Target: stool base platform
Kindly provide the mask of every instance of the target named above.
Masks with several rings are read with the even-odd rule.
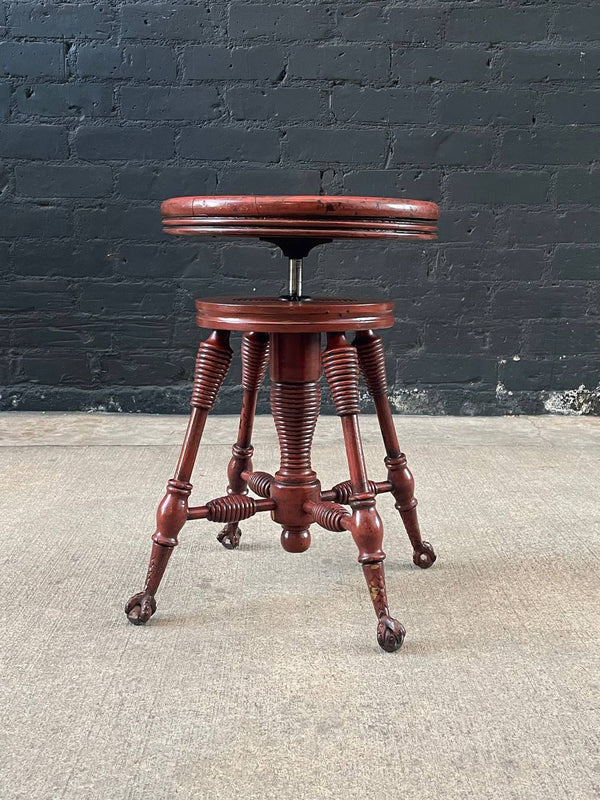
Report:
[[[132,596],[124,609],[130,622],[144,625],[156,611],[155,596],[182,528],[188,520],[207,520],[224,525],[217,538],[228,550],[238,548],[241,535],[240,522],[267,510],[281,529],[281,546],[290,553],[300,553],[311,547],[310,528],[314,523],[331,532],[349,532],[354,540],[377,619],[377,640],[382,649],[391,653],[401,646],[406,630],[389,612],[384,570],[383,524],[376,508],[376,495],[391,493],[413,548],[413,562],[420,568],[429,568],[437,558],[430,543],[422,540],[417,517],[414,480],[399,445],[387,396],[387,383],[382,339],[369,328],[359,328],[365,316],[365,302],[357,302],[354,317],[348,300],[343,303],[343,320],[323,325],[323,317],[308,303],[298,302],[292,315],[299,325],[291,327],[288,313],[283,330],[256,330],[252,323],[258,321],[250,306],[240,301],[234,319],[228,319],[232,330],[247,325],[242,340],[242,408],[238,433],[227,470],[227,493],[198,507],[189,505],[192,472],[208,413],[212,409],[232,359],[228,323],[221,299],[197,303],[203,326],[213,321],[220,325],[199,345],[191,403],[192,408],[179,460],[157,512],[157,524],[144,589]],[[320,379],[323,370],[342,426],[349,478],[324,491],[311,464],[311,446],[320,407]],[[270,360],[271,382],[270,402],[280,444],[280,467],[274,475],[253,470],[252,434],[258,394]],[[374,403],[385,447],[386,480],[375,481],[368,479],[359,428],[359,377],[361,373]],[[375,313],[368,316],[373,327],[389,327],[389,304],[380,304],[381,319]],[[352,344],[346,339],[344,330],[358,331]],[[327,344],[321,353],[321,331],[325,328]],[[271,314],[272,297],[261,310]]]

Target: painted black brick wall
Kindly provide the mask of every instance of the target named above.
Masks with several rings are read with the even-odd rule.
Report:
[[[268,245],[167,239],[159,230],[159,200],[185,193],[338,193],[404,195],[442,203],[441,241],[426,245],[334,245],[314,251],[307,261],[306,278],[310,291],[373,294],[397,299],[398,324],[386,337],[393,396],[398,411],[471,414],[555,410],[597,412],[600,221],[599,121],[600,3],[591,0],[514,2],[431,0],[416,2],[224,2],[66,2],[55,4],[24,1],[0,3],[0,357],[1,408],[185,411],[198,332],[193,325],[193,297],[216,293],[279,293],[286,267]],[[218,409],[236,411],[239,366],[234,367]]]

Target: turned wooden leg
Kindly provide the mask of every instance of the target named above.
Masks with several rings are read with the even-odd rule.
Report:
[[[178,534],[187,520],[188,508],[188,498],[192,489],[191,476],[208,413],[213,408],[218,392],[230,365],[232,354],[229,344],[229,331],[214,331],[199,347],[196,362],[195,375],[191,403],[192,409],[174,478],[168,481],[167,491],[157,510],[157,528],[152,538],[153,544],[144,589],[129,599],[125,609],[129,621],[138,625],[148,621],[156,609],[155,595],[174,547],[178,544]]]
[[[276,505],[271,517],[282,526],[281,543],[285,551],[297,553],[307,550],[311,541],[309,529],[313,517],[303,508],[306,502],[316,502],[320,500],[320,484],[311,465],[311,446],[320,406],[320,334],[301,333],[297,334],[271,334],[271,407],[280,445],[280,466],[269,486],[270,497]]]
[[[251,443],[258,393],[264,378],[268,359],[269,337],[266,333],[249,332],[244,334],[241,348],[243,400],[237,439],[232,448],[232,457],[228,466],[228,494],[247,494],[248,485],[242,474],[252,472],[252,458],[254,450]],[[241,533],[238,523],[227,523],[217,537],[226,549],[236,549],[239,545]]]
[[[428,568],[435,562],[436,556],[431,543],[422,540],[417,513],[417,500],[414,495],[414,479],[407,465],[406,455],[400,450],[389,402],[384,350],[382,339],[371,331],[361,331],[356,336],[353,343],[357,350],[360,368],[369,392],[374,402],[386,452],[385,464],[388,470],[388,479],[392,486],[392,494],[413,548],[413,563],[422,568]]]
[[[368,480],[358,422],[359,406],[358,375],[359,371],[357,352],[348,342],[342,333],[327,334],[327,346],[322,355],[323,369],[331,390],[337,413],[341,418],[349,469],[352,492],[348,500],[353,513],[345,525],[350,530],[359,550],[359,557],[378,619],[377,636],[379,645],[388,652],[393,652],[401,646],[405,635],[404,627],[390,615],[387,598],[383,562],[386,556],[382,549],[383,539],[383,526],[375,505],[373,486]]]

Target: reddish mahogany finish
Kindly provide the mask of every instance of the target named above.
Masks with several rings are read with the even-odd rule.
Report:
[[[232,355],[228,331],[215,331],[199,346],[191,402],[192,410],[174,478],[168,481],[167,492],[157,510],[157,529],[153,537],[152,551],[144,589],[129,600],[125,608],[129,620],[135,624],[144,624],[156,610],[154,598],[173,549],[178,543],[178,534],[188,518],[188,499],[192,489],[190,481],[193,467],[208,413],[212,409],[218,392],[230,365]]]
[[[155,595],[180,532],[186,520],[204,519],[225,525],[217,538],[228,550],[238,547],[240,540],[239,522],[266,510],[281,527],[281,545],[289,552],[299,553],[310,547],[310,526],[314,523],[331,532],[351,532],[378,620],[377,639],[384,651],[398,650],[406,634],[402,625],[390,615],[384,575],[383,526],[374,501],[377,494],[392,493],[413,547],[413,563],[428,568],[437,558],[430,544],[422,540],[417,519],[413,479],[397,439],[388,399],[383,343],[373,331],[393,325],[393,302],[323,298],[216,298],[196,301],[198,325],[215,329],[199,347],[191,403],[192,409],[179,461],[157,513],[157,525],[144,589],[129,600],[125,611],[133,624],[144,624],[156,611]],[[334,238],[408,236],[416,239],[433,237],[438,208],[432,203],[381,198],[295,197],[173,198],[162,205],[165,226],[173,233],[265,236],[296,258],[315,245]],[[227,472],[227,494],[198,507],[189,506],[191,474],[207,417],[231,363],[230,330],[242,330],[242,408],[238,433]],[[319,411],[321,369],[325,375],[342,428],[350,478],[323,492],[311,462],[311,446]],[[252,432],[258,393],[270,360],[271,406],[281,449],[280,465],[275,475],[253,470]],[[374,401],[386,452],[387,481],[372,481],[367,474],[359,427],[359,376],[360,372]],[[345,331],[357,332],[352,344],[345,338]],[[321,334],[326,334],[326,348],[321,352]],[[305,236],[306,245],[297,244]]]
[[[290,552],[301,552],[308,549],[311,543],[309,528],[314,519],[304,506],[309,501],[316,502],[320,500],[320,484],[311,465],[311,446],[320,406],[321,390],[318,382],[320,377],[320,337],[318,333],[304,334],[282,334],[276,333],[272,335],[273,353],[271,364],[271,408],[279,439],[281,452],[280,466],[270,486],[270,497],[276,501],[276,509],[271,517],[283,527],[281,542],[284,549]]]
[[[228,494],[247,494],[247,481],[244,476],[252,473],[252,458],[254,450],[251,442],[258,392],[263,381],[267,366],[269,347],[269,336],[263,333],[251,332],[244,334],[242,341],[242,387],[243,393],[241,413],[237,439],[232,448],[232,457],[228,466]],[[235,549],[239,544],[241,533],[238,521],[227,523],[217,538],[227,549]]]
[[[315,333],[340,330],[355,331],[373,328],[377,329],[393,327],[394,322],[394,304],[390,301],[363,301],[335,298],[306,298],[299,302],[280,297],[229,298],[218,297],[196,301],[196,320],[199,327],[235,330],[249,330],[276,333]]]
[[[190,216],[195,217],[217,217],[221,216],[238,218],[249,217],[265,219],[280,217],[285,218],[290,224],[299,225],[298,220],[310,218],[321,218],[335,222],[339,219],[368,217],[380,221],[386,218],[429,220],[438,220],[439,212],[437,205],[431,202],[397,198],[313,195],[309,196],[272,196],[234,195],[230,196],[188,196],[171,198],[161,203],[161,214],[165,221],[172,217]]]
[[[389,198],[322,196],[230,196],[226,197],[190,196],[173,198],[162,203],[163,230],[169,234],[227,236],[251,236],[269,239],[289,237],[325,239],[350,238],[388,238],[435,239],[439,207],[430,202]]]
[[[417,500],[414,496],[414,479],[407,465],[406,456],[400,449],[388,399],[388,387],[386,374],[384,349],[382,339],[369,330],[360,332],[354,340],[362,373],[369,392],[374,402],[386,452],[385,464],[388,470],[388,479],[391,485],[391,490],[413,548],[413,563],[422,568],[427,568],[434,563],[436,557],[431,544],[422,540],[416,510]]]
[[[341,418],[350,476],[351,493],[348,499],[353,514],[343,518],[342,523],[351,533],[359,550],[358,560],[362,565],[378,620],[377,638],[380,645],[386,651],[394,651],[400,647],[405,635],[404,627],[390,615],[387,599],[383,563],[386,556],[382,549],[383,539],[383,526],[375,505],[375,493],[367,475],[358,422],[359,407],[358,356],[355,348],[350,345],[342,333],[327,335],[327,346],[323,354],[323,369],[331,390],[337,413]]]

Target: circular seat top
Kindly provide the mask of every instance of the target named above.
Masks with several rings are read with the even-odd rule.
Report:
[[[390,238],[435,239],[439,210],[434,202],[376,197],[326,196],[196,196],[176,197],[164,201],[161,206],[163,229],[166,233],[179,235],[252,236],[274,241],[289,238],[310,238],[324,241],[341,238]]]
[[[225,297],[215,297],[196,300],[196,321],[201,328],[284,333],[351,331],[388,328],[394,325],[394,301],[321,297],[305,298],[296,301],[281,297],[257,297],[247,298]]]

